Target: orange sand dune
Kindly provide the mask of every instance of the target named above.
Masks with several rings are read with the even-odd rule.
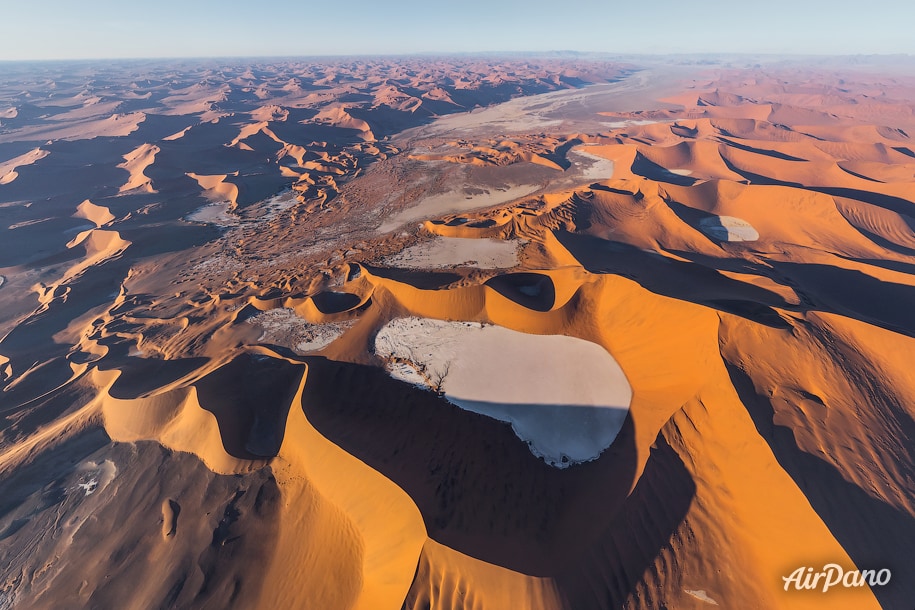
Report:
[[[146,169],[154,163],[155,157],[160,151],[160,147],[150,144],[144,144],[124,156],[125,162],[117,167],[127,170],[130,176],[128,180],[118,191],[122,193],[130,191],[140,191],[148,193],[152,193],[157,192],[153,189],[151,181],[144,173]]]
[[[115,217],[107,207],[95,205],[87,199],[77,206],[77,210],[73,217],[86,219],[94,223],[99,228],[113,221]]]
[[[11,567],[0,606],[292,608],[391,610],[745,608],[908,608],[914,598],[915,324],[915,120],[911,105],[915,81],[890,65],[850,69],[834,60],[764,62],[750,68],[741,60],[614,65],[582,58],[428,58],[399,58],[114,64],[84,80],[48,65],[46,75],[0,83],[4,144],[18,156],[1,165],[0,287],[0,553]],[[792,588],[789,574],[812,574],[830,564],[871,575],[860,587]]]
[[[361,132],[361,137],[367,141],[373,141],[375,138],[368,123],[361,119],[356,119],[348,113],[346,107],[342,105],[330,105],[319,112],[312,120],[318,123],[331,125],[335,127],[347,129],[353,129]]]
[[[233,207],[237,206],[238,192],[238,187],[230,182],[225,182],[229,174],[215,175],[200,175],[192,173],[186,174],[195,180],[204,191],[204,196],[211,201],[218,202],[227,202]]]

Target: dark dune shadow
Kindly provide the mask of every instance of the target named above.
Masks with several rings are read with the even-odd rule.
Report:
[[[646,571],[654,562],[660,551],[669,545],[671,536],[678,528],[687,514],[695,496],[696,486],[679,456],[661,432],[653,446],[644,470],[635,488],[612,519],[607,530],[600,535],[586,552],[556,577],[558,587],[566,600],[569,608],[624,608],[631,599]]]
[[[437,271],[430,271],[382,267],[364,266],[372,275],[406,284],[421,289],[442,289],[464,277],[456,273]]]
[[[915,303],[915,287],[881,281],[861,272],[825,265],[769,261],[769,267],[741,268],[731,270],[758,274],[794,286],[802,300],[801,306],[792,305],[773,292],[727,278],[710,265],[728,264],[696,253],[675,252],[693,262],[682,262],[664,258],[618,242],[608,242],[592,236],[556,232],[557,239],[590,271],[596,273],[615,273],[636,281],[643,287],[655,293],[724,310],[755,322],[778,328],[785,328],[785,322],[771,307],[800,311],[819,310],[847,316],[908,336],[915,336],[915,317],[911,314]]]
[[[355,294],[345,292],[325,291],[312,296],[312,300],[319,311],[324,314],[339,313],[350,310],[359,305],[361,298]]]
[[[70,473],[83,461],[110,443],[110,439],[101,427],[90,429],[44,451],[40,459],[31,461],[9,472],[0,481],[0,487],[3,491],[0,495],[0,523],[6,521],[5,517],[13,510],[25,503],[28,498],[43,488],[47,487],[32,508],[35,513],[54,506],[64,500],[66,491],[58,486],[52,487],[47,483],[63,478]],[[16,533],[26,523],[13,521],[0,528],[0,543]]]
[[[777,272],[794,280],[813,301],[812,308],[828,311],[851,317],[911,337],[915,337],[915,287],[907,285],[882,281],[859,271],[818,264],[809,264],[769,261]]]
[[[0,450],[5,450],[56,421],[60,418],[81,408],[91,399],[92,394],[86,392],[86,384],[72,383],[59,388],[25,405],[17,405],[0,397]]]
[[[582,143],[581,139],[575,138],[557,147],[553,152],[542,154],[545,158],[555,163],[564,170],[566,170],[570,168],[572,164],[567,156],[569,151],[574,147]]]
[[[349,114],[355,118],[363,120],[368,124],[376,137],[382,137],[389,136],[409,128],[427,124],[434,120],[434,115],[422,104],[415,113],[399,110],[386,106],[378,106],[371,108],[362,108],[354,107],[349,109]]]
[[[901,146],[899,147],[893,147],[893,151],[894,150],[903,154],[910,157],[915,158],[915,153],[910,148]]]
[[[838,187],[810,186],[799,183],[780,180],[745,170],[738,167],[724,159],[725,163],[730,170],[740,175],[754,184],[784,186],[820,193],[836,197],[842,197],[859,201],[903,215],[911,216],[915,215],[915,203],[903,198],[864,190]]]
[[[28,266],[34,269],[76,261],[86,256],[86,250],[80,246],[67,249],[66,244],[78,235],[79,231],[91,229],[96,225],[84,220],[65,217],[59,217],[3,231],[3,238],[0,242],[0,267]],[[0,213],[0,222],[8,225],[20,222],[28,222],[26,214],[19,213],[20,206],[9,209],[8,213]],[[27,215],[34,217],[34,211]]]
[[[766,156],[777,159],[788,161],[803,162],[807,162],[808,160],[783,153],[773,150],[760,148],[743,144],[727,138],[722,138],[721,141],[727,145],[744,151]]]
[[[915,264],[892,260],[877,259],[847,258],[850,260],[860,263],[915,276]],[[911,256],[915,256],[915,250],[912,250]]]
[[[783,318],[774,310],[770,307],[751,301],[732,299],[709,299],[708,304],[717,309],[773,328],[788,329],[792,328],[791,324]]]
[[[102,361],[99,366],[99,370],[118,370],[122,372],[109,391],[110,395],[115,398],[128,400],[138,398],[182,378],[205,365],[210,359],[202,357],[175,359],[170,360],[128,357],[121,360],[109,358]]]
[[[709,212],[691,207],[673,200],[665,198],[664,202],[683,222],[695,228],[699,227],[702,221],[718,220],[720,217]],[[710,236],[706,235],[712,241],[717,244],[721,240],[713,240]]]
[[[362,141],[360,131],[356,129],[337,127],[330,124],[310,123],[293,123],[287,122],[271,124],[271,128],[278,137],[287,142],[299,144],[314,142],[325,142],[329,144],[344,145]]]
[[[159,141],[181,131],[186,128],[195,125],[200,121],[197,117],[182,115],[173,116],[147,113],[145,120],[139,124],[138,129],[129,135],[130,139],[139,143],[149,142],[160,145]],[[142,110],[145,100],[137,100],[134,104]],[[125,102],[128,106],[131,102]]]
[[[882,183],[885,181],[872,178],[860,173],[855,172],[842,166],[843,165],[838,165],[839,168],[846,173],[857,178],[868,181],[878,183]]]
[[[524,84],[505,82],[497,85],[483,86],[476,89],[463,89],[455,88],[448,91],[451,98],[460,108],[455,108],[455,112],[468,111],[477,106],[483,107],[504,102],[520,95],[532,95],[551,91],[556,88],[540,83]]]
[[[287,414],[304,370],[302,366],[273,358],[254,354],[243,354],[195,383],[201,406],[216,417],[224,448],[233,458],[254,459],[276,456],[284,438]]]
[[[851,224],[852,227],[862,235],[877,245],[890,251],[907,256],[911,256],[915,257],[915,249],[905,247],[895,243],[879,235],[857,226]],[[884,264],[894,262],[892,261],[875,261],[869,264]]]
[[[592,190],[597,190],[611,193],[633,197],[640,201],[645,197],[640,191],[634,193],[626,190],[620,189],[597,183],[595,183],[588,187]]]
[[[66,356],[72,346],[55,341],[54,336],[68,328],[72,322],[97,307],[114,300],[121,281],[127,275],[130,263],[122,258],[105,264],[103,270],[90,269],[76,281],[70,284],[66,299],[53,302],[49,309],[40,314],[31,316],[26,322],[16,325],[0,342],[0,352],[9,357],[14,371],[26,371],[37,363],[48,363],[13,388],[6,387],[0,402],[4,404],[22,404],[58,386],[73,375]],[[0,387],[7,385],[0,382]]]
[[[530,574],[556,574],[577,552],[567,541],[587,541],[598,535],[626,497],[635,469],[635,449],[631,418],[627,418],[614,443],[597,460],[560,471],[534,456],[506,423],[460,409],[435,394],[392,379],[383,369],[310,357],[308,378],[301,405],[312,424],[325,436],[400,485],[418,504],[431,536],[439,542],[478,558]],[[574,505],[567,502],[570,497],[578,497]]]
[[[556,303],[556,292],[552,279],[547,275],[523,272],[502,275],[491,278],[485,284],[503,296],[529,309],[545,312],[551,310]]]
[[[872,588],[873,592],[884,608],[909,608],[915,598],[915,565],[911,561],[915,540],[915,519],[910,515],[875,498],[855,484],[848,481],[831,464],[801,449],[797,444],[794,432],[789,428],[775,423],[776,413],[770,401],[757,393],[749,376],[734,364],[724,360],[731,380],[758,431],[770,446],[779,464],[792,478],[829,529],[860,569],[890,569],[893,577],[887,586]],[[897,419],[902,426],[908,439],[915,439],[915,425],[906,413]],[[785,557],[785,575],[798,565],[804,565],[805,557]]]
[[[636,153],[631,169],[634,173],[654,181],[672,184],[682,186],[693,186],[697,181],[697,179],[676,174],[657,164],[651,161],[640,153]]]
[[[266,173],[259,168],[251,171],[243,172],[238,176],[230,176],[224,181],[238,186],[238,206],[242,209],[271,197],[289,186],[289,179],[277,174]]]
[[[530,575],[556,577],[564,593],[589,590],[596,598],[626,599],[681,522],[693,498],[695,486],[676,454],[660,439],[633,494],[628,495],[636,467],[633,422],[628,415],[614,443],[598,459],[561,470],[549,466],[534,456],[506,423],[462,410],[433,394],[394,380],[379,368],[312,358],[301,406],[310,422],[327,438],[391,479],[409,494],[420,510],[431,538],[467,555]],[[582,603],[571,607],[599,607],[582,598]],[[638,516],[650,512],[650,521]]]
[[[13,142],[0,142],[0,158],[5,162],[19,156],[29,152],[36,148],[35,144],[31,142],[11,141]],[[10,119],[4,119],[5,124]]]
[[[487,219],[479,221],[470,223],[466,226],[473,228],[487,228],[497,225],[496,221],[492,219]]]
[[[864,190],[847,188],[814,186],[804,188],[836,197],[843,197],[860,201],[903,215],[911,217],[915,214],[915,203],[907,199]]]
[[[66,211],[66,216],[72,214],[79,202],[85,199],[93,200],[118,193],[118,185],[126,182],[126,173],[115,166],[124,161],[123,156],[135,147],[113,138],[100,137],[90,141],[68,142],[59,141],[47,146],[43,141],[41,148],[50,151],[49,155],[33,164],[17,168],[18,177],[11,183],[0,186],[0,201],[27,201],[36,202],[31,212],[48,216],[53,215],[48,200],[55,200],[55,208]]]
[[[595,237],[556,231],[555,236],[587,270],[593,273],[614,273],[638,282],[642,287],[654,293],[714,308],[725,310],[755,322],[783,329],[785,323],[771,307],[795,309],[776,293],[732,279],[720,273],[716,268],[703,265],[699,262],[682,262],[644,251],[634,246],[617,242],[611,242]]]
[[[131,226],[130,220],[118,225],[119,232],[122,238],[132,242],[123,256],[129,256],[132,263],[149,256],[181,251],[189,248],[201,246],[220,236],[218,228],[211,226],[192,226],[174,223],[163,223],[151,228],[147,226]],[[168,235],[167,239],[162,238],[161,233],[166,231]]]
[[[696,139],[699,133],[699,128],[690,128],[684,125],[672,124],[670,127],[670,132],[682,138],[687,138]]]

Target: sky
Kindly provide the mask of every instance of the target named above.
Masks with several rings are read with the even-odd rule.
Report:
[[[884,54],[915,53],[915,3],[902,0],[769,0],[755,2],[712,0],[550,0],[448,0],[273,0],[269,1],[209,0],[0,0],[0,60],[59,59],[345,55],[575,50],[621,54],[665,53]]]

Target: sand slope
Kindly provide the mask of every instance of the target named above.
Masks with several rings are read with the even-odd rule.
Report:
[[[0,606],[408,609],[898,608],[914,600],[915,474],[915,327],[911,312],[915,297],[915,81],[895,68],[789,61],[742,67],[744,60],[614,65],[578,57],[487,59],[472,57],[182,62],[71,68],[17,68],[1,83],[0,246],[0,447]],[[830,562],[849,570],[893,570],[889,584],[827,591],[785,590],[783,578],[802,566],[818,570]]]

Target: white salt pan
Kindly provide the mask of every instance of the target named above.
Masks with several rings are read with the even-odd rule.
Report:
[[[384,326],[375,337],[375,353],[389,362],[388,370],[391,375],[404,381],[443,392],[445,398],[459,407],[511,424],[516,435],[527,443],[532,453],[555,467],[561,468],[595,459],[613,442],[624,423],[632,396],[631,388],[621,368],[607,351],[595,343],[563,335],[531,335],[495,326],[410,317],[393,320]]]
[[[755,228],[746,221],[739,218],[727,216],[717,216],[700,220],[699,225],[699,229],[714,239],[722,241],[735,242],[755,241],[760,237]]]

